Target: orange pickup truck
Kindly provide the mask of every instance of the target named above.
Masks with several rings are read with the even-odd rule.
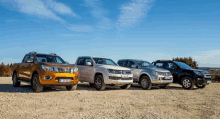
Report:
[[[21,63],[18,63],[14,65],[13,71],[13,75],[12,79],[14,88],[15,87],[20,86],[21,81],[22,82],[27,82],[31,84],[34,92],[40,92],[42,91],[44,87],[53,86],[51,85],[60,86],[66,86],[67,91],[68,90],[76,90],[79,79],[78,76],[79,78],[78,68],[73,64],[69,64],[66,62],[60,57],[55,54],[44,54],[33,52],[29,52],[31,53],[26,54],[23,59]]]

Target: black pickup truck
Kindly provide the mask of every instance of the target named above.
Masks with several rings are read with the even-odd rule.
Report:
[[[195,84],[197,88],[203,88],[207,85],[211,83],[211,76],[208,71],[200,70],[191,68],[191,67],[186,64],[182,62],[173,61],[169,60],[158,60],[154,62],[151,63],[153,64],[157,67],[159,68],[163,68],[168,70],[172,73],[173,77],[173,83],[177,83],[181,85],[185,89],[193,89],[193,88]]]

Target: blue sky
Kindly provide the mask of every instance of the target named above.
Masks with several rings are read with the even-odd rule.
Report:
[[[117,62],[118,59],[127,58],[141,59],[151,62],[160,59],[171,59],[174,57],[186,57],[190,56],[197,61],[200,67],[220,67],[220,0],[129,0],[0,0],[0,62],[9,63],[20,62],[25,54],[31,51],[36,51],[42,53],[56,53],[65,60],[71,63],[75,63],[77,56],[98,56],[110,58]]]

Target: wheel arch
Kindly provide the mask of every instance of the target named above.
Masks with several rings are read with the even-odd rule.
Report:
[[[92,81],[95,81],[95,77],[98,75],[102,75],[103,77],[103,73],[99,72],[96,72],[94,76],[94,80]]]
[[[150,79],[151,81],[151,78],[149,74],[147,73],[143,73],[139,76],[138,80],[139,79],[138,83],[139,81],[140,83],[140,79],[144,76],[148,76]]]
[[[39,74],[38,73],[35,69],[35,72],[34,70],[31,76],[31,85],[32,83],[33,77],[35,74]]]

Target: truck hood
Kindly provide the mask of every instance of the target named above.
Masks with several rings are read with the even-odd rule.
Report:
[[[204,70],[195,69],[191,69],[191,70],[196,71],[198,71],[204,74],[209,74],[209,72]]]
[[[165,69],[154,67],[142,67],[147,70],[151,70],[161,72],[170,72],[170,71]]]
[[[64,64],[58,63],[54,63],[42,62],[44,63],[40,63],[43,65],[55,67],[76,67],[75,64]]]
[[[121,70],[129,70],[131,69],[119,66],[107,65],[98,65],[96,66],[108,69]]]

